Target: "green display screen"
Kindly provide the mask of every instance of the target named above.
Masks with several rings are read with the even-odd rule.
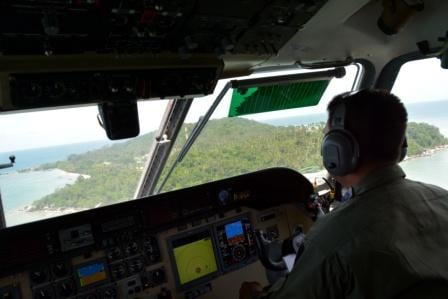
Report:
[[[258,87],[252,87],[242,91],[237,89],[233,91],[231,102],[228,115],[230,117],[265,112],[304,107],[314,106],[318,104],[330,81],[331,80],[319,80],[317,81],[309,81],[287,84]]]
[[[212,240],[210,234],[198,240],[187,243],[173,248],[174,256],[179,279],[181,285],[185,284],[213,273],[218,270],[214,252]]]

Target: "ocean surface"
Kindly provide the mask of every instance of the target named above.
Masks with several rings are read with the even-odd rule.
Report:
[[[407,176],[407,178],[432,184],[448,189],[448,149],[444,149],[432,155],[415,158],[404,161],[400,164]]]
[[[98,141],[83,143],[71,144],[51,147],[31,149],[27,150],[4,152],[0,152],[0,164],[9,163],[9,156],[14,155],[16,158],[16,162],[13,168],[1,169],[0,174],[19,171],[19,170],[32,168],[43,164],[57,161],[64,160],[69,156],[73,154],[80,154],[91,150],[98,149],[106,145],[111,144],[111,141],[106,140],[102,141]]]
[[[10,155],[16,155],[16,162],[13,168],[0,169],[0,189],[7,225],[13,225],[36,220],[53,216],[54,213],[49,212],[33,213],[27,213],[23,211],[24,207],[41,198],[68,184],[73,184],[79,175],[66,172],[56,169],[41,171],[30,171],[20,172],[20,170],[29,169],[36,167],[42,164],[54,162],[66,159],[70,155],[83,153],[100,148],[111,143],[108,140],[92,142],[26,150],[10,152],[0,153],[0,163],[8,163]]]

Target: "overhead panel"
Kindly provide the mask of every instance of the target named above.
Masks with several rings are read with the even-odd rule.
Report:
[[[204,53],[220,55],[227,54],[274,54],[329,0],[250,0],[246,1],[234,0],[220,1],[198,0],[155,0],[151,1],[141,0],[112,0],[108,1],[90,0],[10,0],[0,2],[0,52],[4,55],[42,55],[79,54],[92,51],[97,54],[111,54],[173,53],[185,58],[194,53]]]
[[[268,57],[277,54],[279,49],[329,0],[234,0],[220,1],[198,0],[112,0],[108,1],[90,0],[0,0],[0,112],[104,102],[133,101],[138,99],[179,98],[199,97],[212,93],[223,70],[222,57]]]

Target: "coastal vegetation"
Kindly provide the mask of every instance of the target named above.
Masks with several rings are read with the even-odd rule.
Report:
[[[162,190],[168,191],[265,168],[278,166],[287,167],[303,172],[314,172],[322,169],[320,153],[320,145],[323,134],[324,123],[293,126],[274,126],[242,118],[224,118],[226,119],[211,120],[184,160],[178,165]],[[145,165],[155,133],[150,133],[128,141],[119,143],[82,154],[69,156],[67,160],[41,165],[39,170],[56,168],[69,172],[82,174],[74,184],[68,185],[33,203],[30,210],[76,208],[92,208],[97,206],[110,204],[132,198]],[[442,135],[437,127],[423,123],[409,123],[407,132],[409,148],[408,155],[415,156],[424,154],[427,150],[448,144],[448,139]],[[163,179],[183,144],[193,128],[193,124],[185,124],[180,133],[161,177]]]

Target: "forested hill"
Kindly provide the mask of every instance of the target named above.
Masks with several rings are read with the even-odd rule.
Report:
[[[211,120],[184,160],[175,170],[165,186],[164,191],[176,189],[256,170],[268,167],[281,166],[289,167],[304,172],[312,172],[321,169],[320,145],[323,133],[324,123],[302,126],[278,127],[241,118]],[[150,133],[129,141],[120,143],[83,154],[70,156],[67,160],[43,165],[42,169],[58,168],[66,171],[84,174],[90,177],[80,177],[75,184],[64,187],[34,203],[32,209],[74,207],[81,208],[90,208],[99,205],[104,205],[132,198],[149,152],[154,133]],[[448,143],[447,139],[439,132],[438,128],[425,124],[409,123],[408,130],[409,155],[418,155],[431,148]],[[182,129],[167,165],[169,167],[192,129],[192,124],[187,124]]]

